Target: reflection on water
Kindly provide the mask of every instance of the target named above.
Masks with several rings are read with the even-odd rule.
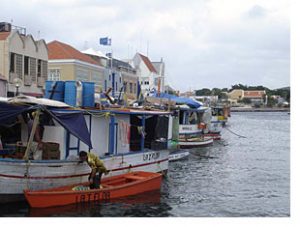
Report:
[[[265,216],[272,217],[290,216],[290,128],[290,118],[286,113],[232,113],[228,127],[232,131],[246,138],[240,138],[227,130],[222,130],[222,141],[214,142],[214,146],[190,150],[190,155],[184,160],[170,162],[169,166],[168,175],[164,177],[161,192],[156,191],[98,204],[88,203],[84,204],[42,209],[32,209],[24,202],[0,206],[0,216],[61,217],[74,217],[78,216],[93,217],[166,217],[170,216],[191,217],[261,217]]]

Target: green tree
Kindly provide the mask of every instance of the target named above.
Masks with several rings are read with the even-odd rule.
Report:
[[[204,89],[196,90],[196,96],[210,96],[211,94],[211,90],[207,88],[202,88]]]

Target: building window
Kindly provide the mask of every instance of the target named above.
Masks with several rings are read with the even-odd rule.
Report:
[[[48,80],[53,81],[59,81],[60,79],[60,70],[58,69],[50,69],[49,72],[48,76]]]
[[[41,61],[41,68],[42,66],[41,72],[42,74],[40,75],[44,78],[47,78],[48,64],[48,62],[46,61]]]
[[[131,83],[129,83],[129,92],[132,93],[133,93],[133,84]]]
[[[134,93],[137,93],[137,88],[136,90],[137,86],[135,82],[134,85]]]
[[[35,58],[31,58],[30,56],[29,61],[29,66],[30,64],[29,68],[30,72],[30,76],[32,77],[32,82],[36,82],[36,76],[37,72],[36,65],[36,60]]]
[[[29,57],[28,56],[24,56],[24,75],[29,75]]]
[[[22,78],[23,64],[23,56],[18,54],[15,54],[16,58],[16,72],[15,70],[16,74],[20,77],[18,78]]]
[[[121,76],[119,79],[120,85],[122,83]]]
[[[109,73],[109,81],[111,81],[111,75]]]
[[[107,91],[107,80],[105,80],[104,83],[104,91]]]
[[[13,73],[15,72],[15,54],[14,53],[10,53],[10,72]]]
[[[86,81],[86,82],[90,81],[89,78],[89,72],[85,70],[77,70],[76,73],[76,79],[80,81]]]
[[[42,60],[38,59],[37,73],[37,77],[41,77],[41,69],[42,65],[41,67],[42,63],[41,65],[41,61]]]

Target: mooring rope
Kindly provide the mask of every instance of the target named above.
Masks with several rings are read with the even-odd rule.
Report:
[[[232,133],[232,134],[236,135],[240,138],[247,138],[247,137],[240,135],[232,131],[226,127],[223,129],[225,129]]]

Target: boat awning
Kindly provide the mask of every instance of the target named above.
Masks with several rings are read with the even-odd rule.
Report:
[[[15,120],[17,116],[23,113],[30,112],[39,109],[48,113],[60,124],[69,132],[91,148],[92,148],[92,145],[89,132],[84,118],[83,111],[69,110],[50,109],[40,105],[33,105],[17,104],[16,102],[12,103],[4,102],[0,102],[0,125],[5,125],[11,121],[11,120]]]
[[[92,146],[89,130],[88,132],[88,130],[84,116],[82,111],[74,111],[70,110],[66,111],[58,110],[47,110],[48,113],[56,120],[68,131],[76,137],[87,145],[88,145],[91,150]]]
[[[160,98],[164,98],[169,99],[176,102],[178,104],[185,104],[189,106],[191,108],[198,108],[202,105],[200,103],[193,100],[189,98],[183,97],[177,97],[177,96],[165,93],[161,93],[159,94],[155,92],[153,95],[155,97]]]

